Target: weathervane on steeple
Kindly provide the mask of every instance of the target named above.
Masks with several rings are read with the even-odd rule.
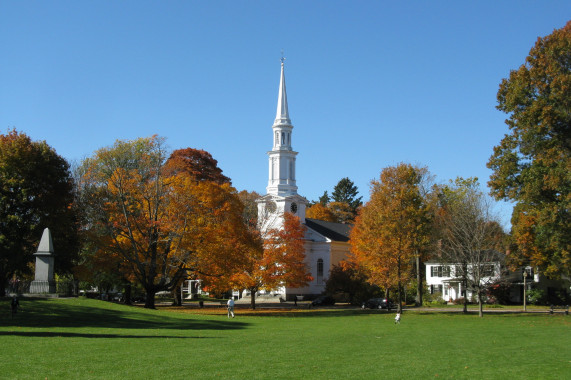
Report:
[[[282,48],[281,53],[281,60],[280,58],[282,65],[283,65],[286,58],[284,56],[284,52]]]

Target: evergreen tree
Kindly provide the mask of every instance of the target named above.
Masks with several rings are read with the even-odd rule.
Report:
[[[354,183],[347,177],[341,179],[335,187],[331,197],[334,202],[340,202],[348,204],[355,215],[357,211],[358,207],[362,205],[362,197],[357,197],[358,193],[358,190]]]
[[[330,198],[327,191],[324,191],[324,193],[319,199],[318,203],[319,203],[323,206],[327,206],[330,200]]]

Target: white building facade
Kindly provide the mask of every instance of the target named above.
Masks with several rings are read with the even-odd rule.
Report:
[[[462,271],[460,265],[432,261],[425,264],[426,270],[426,284],[431,294],[439,294],[444,301],[451,302],[460,298],[467,297],[469,300],[476,297],[476,294],[469,289],[465,289],[461,276]],[[501,273],[501,266],[499,261],[482,264],[481,269],[482,270],[481,285],[490,284],[500,279]],[[469,265],[466,271],[470,272],[471,268]]]

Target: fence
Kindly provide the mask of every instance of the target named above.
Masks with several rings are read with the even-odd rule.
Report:
[[[77,282],[71,279],[59,279],[54,281],[55,283],[56,294],[63,296],[74,296],[78,294],[78,286]],[[26,294],[30,293],[30,289],[32,281],[13,280],[6,283],[6,290],[7,294]]]

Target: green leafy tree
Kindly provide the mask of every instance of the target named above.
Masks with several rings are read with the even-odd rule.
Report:
[[[326,284],[325,293],[330,294],[334,294],[340,292],[347,294],[349,298],[349,303],[354,304],[358,304],[381,293],[380,288],[367,282],[367,276],[354,262],[342,260],[338,265],[334,265],[327,280]]]
[[[317,203],[321,204],[323,206],[328,206],[326,205],[330,202],[330,198],[329,195],[327,191],[324,191],[324,193],[319,199]]]
[[[517,202],[512,217],[512,233],[517,249],[513,253],[522,261],[541,268],[546,275],[556,277],[562,274],[570,275],[571,263],[571,98],[571,20],[562,28],[545,37],[538,39],[525,61],[518,69],[510,72],[510,76],[502,81],[497,95],[498,109],[510,115],[506,122],[510,130],[495,149],[487,165],[493,172],[489,183],[494,198]]]
[[[349,178],[346,177],[341,179],[335,187],[331,196],[332,201],[337,202],[347,203],[350,207],[350,208],[355,216],[358,208],[362,205],[362,197],[357,197],[358,193],[358,189],[355,185]]]
[[[33,141],[23,133],[13,130],[4,135],[0,135],[0,296],[4,296],[7,280],[17,273],[24,274],[29,273],[29,265],[33,260],[33,254],[36,250],[44,228],[50,228],[52,234],[57,255],[55,262],[55,272],[62,273],[70,271],[77,253],[78,246],[77,229],[77,220],[73,203],[73,183],[68,163],[60,156],[44,141]]]

